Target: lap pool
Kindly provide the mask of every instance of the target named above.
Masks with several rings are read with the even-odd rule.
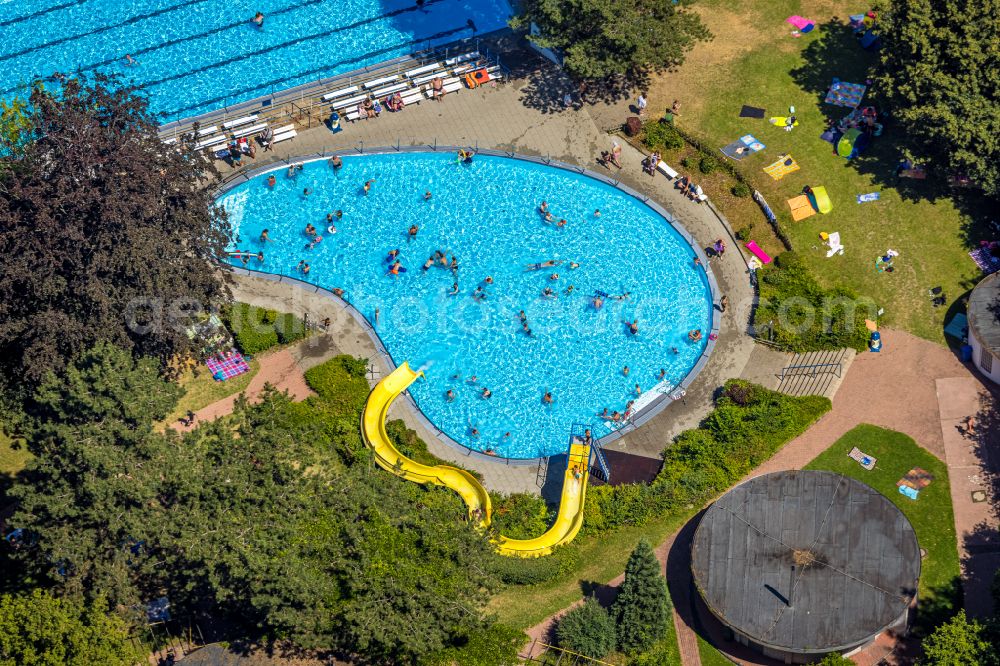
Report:
[[[428,47],[503,28],[511,13],[507,0],[426,0],[421,7],[409,0],[0,0],[0,98],[7,97],[33,78],[78,71],[120,73],[149,93],[152,111],[162,115],[162,123],[192,116],[290,87],[375,64]],[[257,11],[266,15],[263,30],[250,22]],[[131,55],[139,64],[125,66],[126,55]]]
[[[599,418],[603,410],[624,412],[630,400],[640,407],[670,392],[687,377],[703,355],[713,320],[711,285],[703,268],[694,264],[695,251],[678,231],[652,208],[619,189],[580,173],[518,159],[478,154],[470,165],[459,164],[454,154],[416,152],[345,156],[338,171],[325,160],[309,162],[291,177],[282,167],[231,187],[218,200],[228,212],[237,238],[232,249],[264,254],[264,261],[250,260],[249,269],[296,277],[328,289],[344,289],[344,297],[371,322],[393,361],[424,369],[428,378],[409,389],[421,410],[436,427],[465,447],[511,458],[534,458],[564,452],[574,424],[592,424],[597,438],[621,426]],[[457,271],[438,265],[422,269],[437,250],[458,261]],[[385,256],[396,248],[405,272],[389,276]],[[549,204],[554,223],[547,223],[537,209],[543,200]],[[311,247],[305,225],[313,224],[322,240]],[[339,210],[343,213],[330,234],[326,215]],[[623,322],[638,319],[638,333],[633,336]],[[687,334],[698,328],[703,339],[693,343]],[[523,309],[531,335],[526,334],[519,314]],[[602,307],[595,309],[593,295],[602,294]],[[303,260],[311,266],[306,275],[297,268]],[[559,263],[534,270],[534,264]],[[374,180],[366,196],[363,185]],[[266,228],[270,241],[259,239]]]

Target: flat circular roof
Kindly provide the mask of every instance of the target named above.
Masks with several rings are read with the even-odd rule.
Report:
[[[867,641],[895,622],[916,595],[921,563],[917,539],[911,524],[897,507],[877,491],[862,482],[830,472],[790,471],[759,476],[733,488],[706,511],[697,529],[692,548],[692,573],[703,600],[720,620],[760,645],[782,651],[808,653],[847,649]]]
[[[994,357],[1000,358],[1000,273],[995,273],[985,278],[975,287],[970,296],[967,311],[970,331],[979,342],[991,352]]]

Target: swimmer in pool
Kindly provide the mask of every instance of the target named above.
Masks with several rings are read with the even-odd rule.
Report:
[[[657,381],[662,381],[665,377],[665,369],[661,368],[659,372],[656,376]]]
[[[549,206],[546,201],[543,200],[540,205],[539,207],[539,211],[540,211],[542,215],[548,215],[549,213]]]
[[[432,197],[432,193],[430,191],[426,191],[424,194],[423,198],[425,201],[429,201]]]
[[[699,342],[702,338],[702,333],[700,329],[694,329],[689,332],[688,336],[689,340],[693,342]]]
[[[446,393],[446,400],[449,402],[453,402],[455,399],[456,395],[453,389],[448,389]]]
[[[432,256],[433,257],[429,257],[427,261],[423,264],[422,269],[423,271],[427,271],[434,263],[434,257]]]
[[[262,252],[258,252],[256,256],[257,260],[261,263],[263,263],[264,259],[264,253],[261,251]]]
[[[676,355],[677,354],[679,354],[679,351],[677,347],[672,347],[671,350],[672,353]]]
[[[487,285],[492,285],[494,281],[492,277],[493,276],[487,276],[483,282]]]
[[[574,270],[580,267],[580,264],[576,262],[570,262],[569,267],[569,268]]]
[[[492,395],[492,394],[491,390],[485,387],[484,387],[481,393],[481,397],[484,399],[489,399]]]
[[[555,402],[551,392],[546,391],[543,396],[542,402],[547,405],[551,405]]]
[[[394,261],[397,259],[400,253],[400,249],[395,249],[390,251],[384,261],[387,263]]]
[[[468,384],[473,385],[477,384],[478,379],[477,376],[473,375],[467,381]]]
[[[276,182],[276,178],[273,174],[269,176],[267,180],[267,184],[269,188],[273,188],[275,186]]]
[[[555,292],[551,288],[547,287],[542,291],[542,296],[549,299],[554,299],[556,296]]]
[[[592,304],[594,309],[599,311],[602,307],[604,302],[600,296],[595,295],[592,299]]]
[[[571,284],[564,290],[564,294],[568,296],[572,294],[574,290],[575,286]]]
[[[556,266],[562,263],[562,260],[550,260],[543,262],[539,263],[535,263],[527,265],[525,269],[527,271],[536,271],[542,268],[547,268]]]
[[[567,224],[567,220],[563,219],[560,219],[556,225],[558,227],[565,227]]]
[[[448,293],[449,296],[453,296],[458,294],[459,292],[459,286],[457,282],[454,282],[451,289]]]
[[[338,170],[343,166],[343,163],[341,157],[335,154],[329,161],[330,164],[333,169]]]
[[[623,367],[622,372],[623,376],[627,377],[629,375],[630,369],[627,365]]]
[[[458,268],[458,264],[457,259],[453,254],[451,259],[450,266],[450,270],[455,274],[457,274]]]
[[[601,217],[601,212],[598,208],[594,213],[594,217],[598,218]]]
[[[258,28],[262,29],[264,25],[264,21],[265,19],[264,14],[258,11],[253,18],[252,21]]]
[[[264,229],[261,233],[259,238],[260,242],[266,242],[270,241],[269,233],[269,229]]]
[[[416,238],[418,233],[419,229],[418,225],[414,224],[409,227],[407,234],[408,234],[407,238],[408,242]]]
[[[637,319],[633,320],[635,321],[630,322],[627,320],[622,321],[628,328],[630,334],[634,335],[638,335],[638,328]]]
[[[554,273],[549,276],[549,280],[552,281],[556,281],[560,278],[558,273]]]
[[[524,310],[520,310],[518,317],[521,322],[526,322],[527,320],[526,314]]]
[[[641,396],[642,392],[642,388],[641,388],[640,384],[637,383],[634,390],[636,395],[637,396]]]
[[[366,197],[369,193],[371,189],[372,185],[375,181],[374,179],[370,179],[364,183],[363,190]]]
[[[533,334],[527,322],[525,321],[523,322],[522,323],[522,329],[525,334],[529,337],[533,337]]]

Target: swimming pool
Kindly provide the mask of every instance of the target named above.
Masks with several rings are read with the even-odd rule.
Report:
[[[596,416],[605,409],[622,412],[641,386],[640,404],[671,390],[687,376],[704,352],[706,341],[690,342],[687,332],[698,328],[707,336],[712,324],[712,295],[704,269],[693,264],[694,251],[679,233],[650,207],[612,186],[581,174],[518,159],[480,155],[469,165],[458,164],[454,153],[416,153],[348,155],[337,172],[325,160],[308,163],[292,178],[282,168],[234,186],[220,197],[237,235],[236,249],[265,254],[263,263],[251,259],[250,269],[292,275],[329,289],[337,288],[372,323],[393,361],[424,369],[428,378],[409,389],[424,415],[452,439],[470,448],[512,458],[531,458],[564,452],[573,424],[593,424],[595,436],[607,435],[614,426]],[[457,279],[448,267],[421,268],[438,248],[458,261],[458,295],[449,295]],[[388,277],[385,256],[398,247],[405,273]],[[545,199],[556,217],[568,221],[564,227],[546,223],[536,208]],[[309,250],[305,224],[315,225],[323,239]],[[327,229],[326,215],[339,209],[343,214],[332,235]],[[551,259],[562,263],[536,271],[525,268]],[[639,333],[631,336],[623,322],[638,318]],[[601,309],[594,309],[592,295],[606,293]],[[532,335],[526,334],[518,317],[523,309]],[[296,270],[301,260],[311,264],[307,275]],[[473,298],[480,284],[487,295],[483,301]],[[372,189],[366,197],[362,184],[373,179]],[[416,238],[408,239],[412,224],[418,227]],[[267,185],[268,174],[276,176],[273,188]],[[554,403],[543,403],[545,393],[551,393]],[[259,241],[265,228],[271,241]],[[548,287],[556,298],[542,296]]]
[[[88,71],[118,72],[148,91],[153,112],[163,114],[163,123],[195,115],[290,87],[388,60],[432,45],[446,43],[504,27],[511,13],[507,0],[427,0],[421,9],[411,0],[23,0],[0,0],[0,98],[10,96],[22,83],[57,72]],[[258,29],[250,20],[259,11],[265,15],[264,29]],[[134,56],[138,65],[125,66],[126,55]]]

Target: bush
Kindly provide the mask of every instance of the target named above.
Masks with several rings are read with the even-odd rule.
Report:
[[[574,608],[565,614],[557,623],[555,632],[559,646],[595,659],[602,659],[615,648],[615,626],[605,609],[593,598],[587,598],[582,605]]]
[[[544,533],[548,528],[550,511],[546,503],[540,496],[524,493],[517,493],[506,495],[491,493],[493,528],[500,534],[513,539],[525,539],[537,537]]]
[[[258,354],[281,343],[287,344],[304,338],[307,333],[304,322],[292,314],[280,314],[274,310],[263,308],[240,302],[235,302],[223,309],[222,315],[223,321],[234,337],[236,343],[241,352],[249,355]]]
[[[719,167],[718,161],[713,155],[703,154],[700,159],[698,165],[700,171],[704,174],[709,174],[717,170]]]
[[[680,162],[681,166],[687,169],[689,169],[693,167],[695,163],[692,157],[688,156],[683,158]]]
[[[304,339],[307,334],[306,326],[304,321],[293,314],[285,313],[277,316],[273,326],[281,344],[289,344]]]
[[[500,624],[495,624],[455,640],[455,645],[439,652],[421,661],[422,666],[451,666],[455,664],[463,666],[515,666],[520,663],[518,652],[528,638],[522,631]]]
[[[684,141],[673,125],[663,122],[653,121],[645,124],[644,129],[643,143],[648,148],[654,150],[675,150],[683,147]]]
[[[752,236],[754,228],[752,223],[744,226],[739,229],[735,232],[735,235],[738,240],[745,242],[750,240]]]
[[[867,317],[874,318],[874,303],[869,299],[860,299],[856,293],[846,288],[823,289],[796,255],[790,251],[779,254],[774,264],[758,270],[760,303],[755,315],[755,322],[767,322],[773,325],[774,341],[782,350],[800,353],[849,347],[861,351],[866,350],[869,334],[864,322]]]
[[[741,198],[746,198],[751,196],[752,192],[751,188],[745,183],[739,180],[731,189],[731,193],[736,197]]]
[[[321,402],[331,411],[339,415],[356,418],[360,413],[367,398],[369,387],[365,375],[367,361],[346,355],[339,355],[305,372],[306,383],[317,395]]]

